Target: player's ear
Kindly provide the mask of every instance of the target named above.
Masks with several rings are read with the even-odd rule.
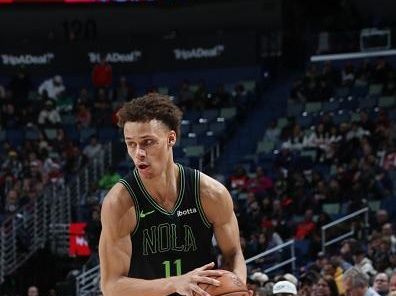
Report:
[[[171,131],[170,132],[168,136],[168,145],[170,146],[174,146],[176,142],[176,134],[173,130]]]

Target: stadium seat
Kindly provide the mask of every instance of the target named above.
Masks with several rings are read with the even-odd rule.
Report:
[[[377,96],[382,94],[383,86],[382,84],[371,84],[370,86],[369,84],[368,95],[369,96]]]
[[[294,116],[294,117],[298,116],[302,113],[304,108],[303,104],[297,103],[289,103],[287,107],[287,115],[290,116]]]
[[[335,96],[338,97],[347,97],[349,94],[349,88],[345,87],[337,87],[335,90]]]
[[[52,140],[56,138],[57,136],[57,130],[54,128],[48,128],[44,129],[45,136],[46,136],[48,140]]]
[[[378,106],[382,108],[391,108],[395,106],[396,101],[396,97],[394,96],[383,96],[378,99]]]
[[[265,140],[261,141],[260,141],[257,146],[256,153],[259,154],[263,153],[267,154],[271,153],[274,149],[275,148],[275,144],[271,141]]]
[[[256,82],[253,80],[245,80],[247,81],[242,81],[241,83],[244,87],[247,92],[249,92],[254,93],[256,88]]]
[[[12,146],[17,147],[22,145],[25,138],[24,132],[23,129],[7,129],[6,132],[7,139],[10,143]]]
[[[41,136],[41,134],[39,130],[37,128],[33,127],[26,127],[25,130],[25,139],[30,140],[39,140]]]
[[[199,135],[201,135],[205,133],[208,129],[208,123],[204,122],[205,123],[196,123],[191,126],[191,131],[196,134]]]
[[[185,154],[186,157],[199,157],[203,156],[204,152],[204,146],[202,145],[195,145],[193,146],[188,146],[183,148],[183,150]]]
[[[324,112],[328,112],[335,111],[339,109],[339,102],[335,100],[334,101],[328,102],[324,102],[322,107],[322,111]]]
[[[120,138],[119,132],[118,130],[114,128],[105,127],[103,128],[99,128],[97,132],[98,134],[98,138],[99,142],[104,143],[116,140]]]
[[[220,111],[220,117],[227,119],[225,120],[230,119],[236,116],[237,112],[237,109],[234,107],[230,107],[228,108],[221,108]]]
[[[376,97],[370,96],[372,97],[368,97],[362,98],[359,100],[359,108],[363,109],[368,108],[366,109],[370,109],[376,106]]]
[[[278,118],[277,122],[277,126],[280,130],[281,129],[287,125],[288,123],[288,119],[285,117],[281,117],[279,118]]]
[[[203,119],[204,118],[205,118],[210,122],[214,120],[220,115],[218,109],[206,109],[208,110],[204,110],[201,115]]]
[[[338,215],[340,212],[340,204],[338,203],[326,203],[322,204],[322,211],[330,216]]]
[[[183,147],[190,146],[194,146],[198,144],[198,140],[197,137],[182,137],[180,140],[180,145]]]
[[[226,123],[223,121],[221,122],[214,122],[209,125],[209,127],[208,131],[212,131],[215,135],[218,135],[225,131],[226,127]]]
[[[320,102],[309,102],[305,104],[305,109],[304,111],[308,113],[316,113],[322,110],[322,103]]]
[[[83,143],[87,142],[91,136],[92,136],[96,134],[96,130],[95,128],[91,128],[87,127],[89,128],[82,128],[80,131],[80,142]]]

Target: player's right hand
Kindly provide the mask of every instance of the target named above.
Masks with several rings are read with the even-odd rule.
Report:
[[[211,296],[197,285],[201,283],[214,285],[219,286],[221,282],[211,277],[217,277],[222,275],[224,271],[212,269],[216,265],[212,262],[201,267],[195,269],[183,275],[174,277],[171,278],[177,293],[181,295],[191,296],[195,295],[204,296]]]

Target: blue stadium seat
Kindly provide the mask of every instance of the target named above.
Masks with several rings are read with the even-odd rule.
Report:
[[[215,135],[218,135],[224,132],[226,128],[226,124],[223,120],[222,122],[214,122],[209,125],[209,127],[208,131],[212,131]]]
[[[202,111],[201,117],[204,118],[205,118],[210,122],[216,119],[220,114],[218,109],[210,109]]]
[[[6,132],[6,136],[11,145],[15,147],[21,146],[23,143],[25,138],[25,134],[23,129],[18,129],[15,128],[11,129],[7,129]]]
[[[39,140],[41,136],[41,134],[39,130],[37,128],[33,127],[26,127],[25,130],[25,138],[28,140]]]
[[[102,128],[99,128],[98,131],[98,140],[102,143],[111,142],[109,141],[114,141],[121,138],[121,136],[118,129],[110,127],[106,127]]]
[[[94,128],[88,127],[86,128],[82,128],[80,131],[80,142],[82,143],[86,143],[90,138],[92,136],[96,134],[96,129]]]

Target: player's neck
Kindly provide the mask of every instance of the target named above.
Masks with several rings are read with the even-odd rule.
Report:
[[[156,199],[159,203],[166,202],[167,204],[170,202],[176,202],[178,194],[179,180],[179,169],[177,165],[172,161],[167,164],[166,168],[163,173],[156,177],[152,179],[148,180],[142,180],[147,190],[148,190],[152,197]]]

